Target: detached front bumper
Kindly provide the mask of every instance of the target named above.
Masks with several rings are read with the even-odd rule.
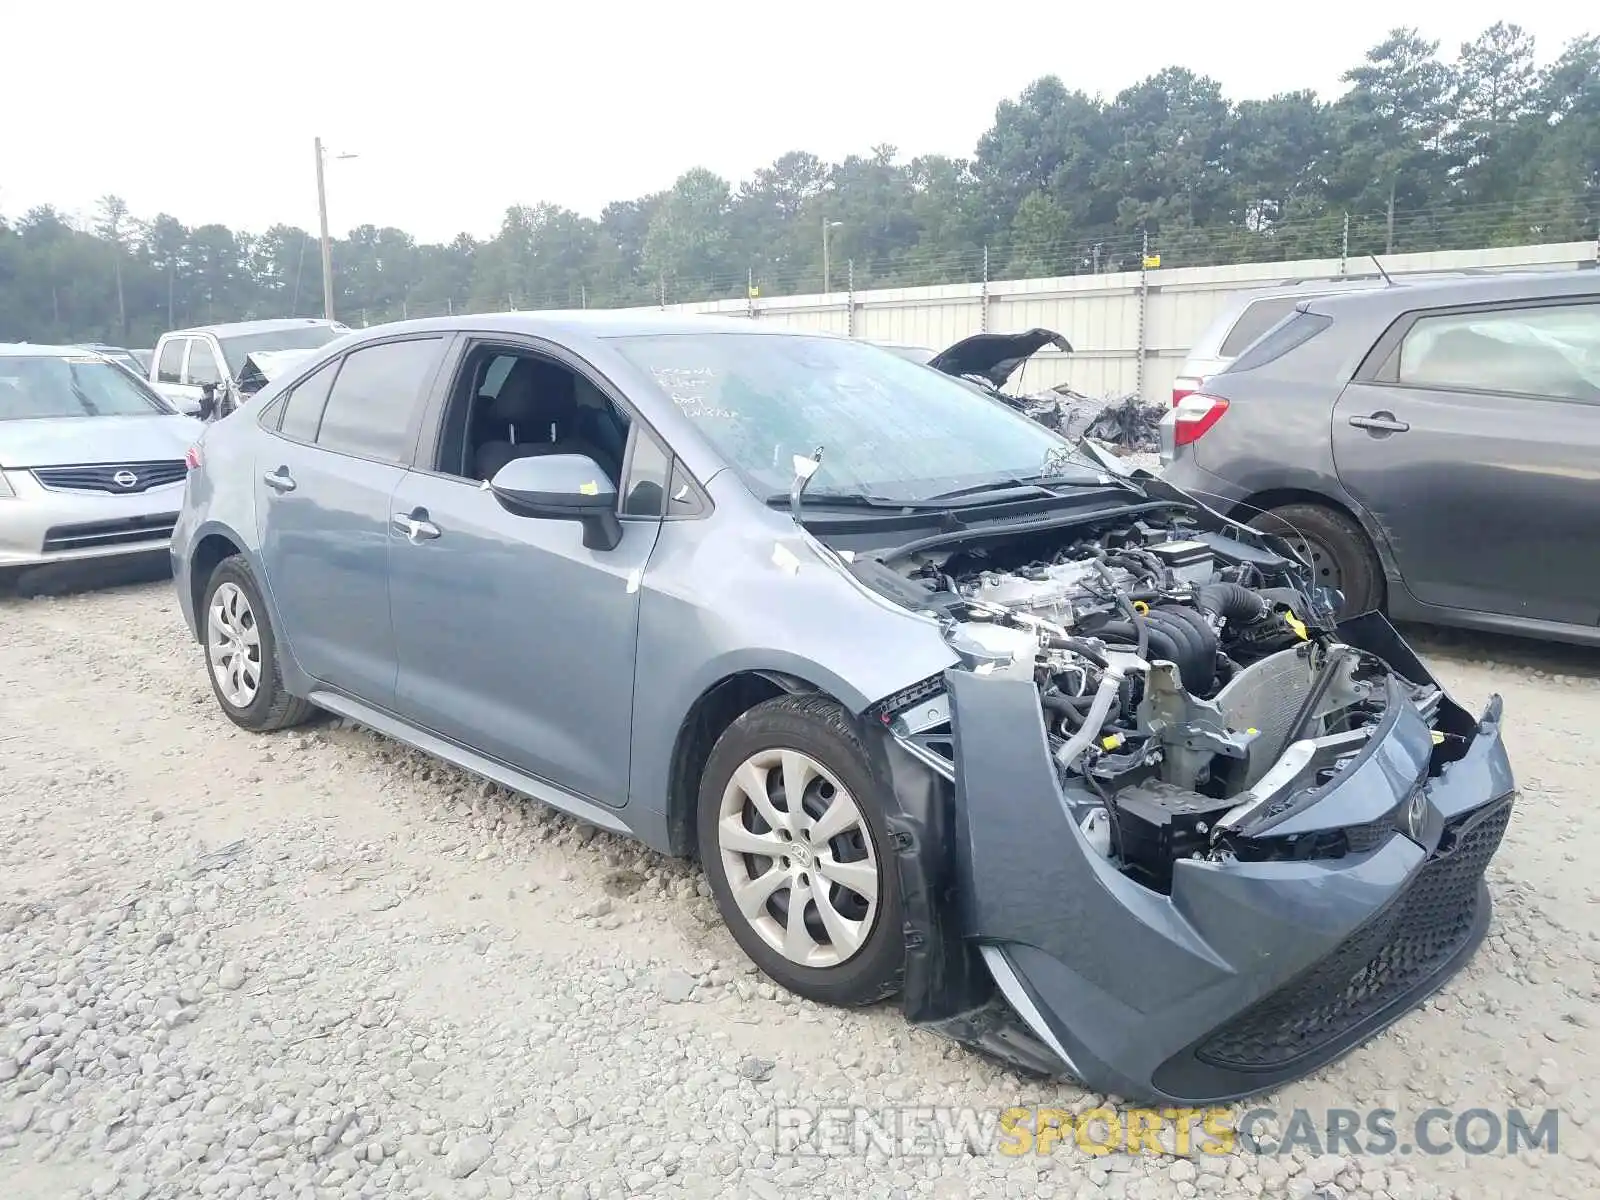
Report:
[[[940,1004],[939,980],[958,976],[949,966],[922,979],[907,1014],[1022,1068],[1074,1076],[1099,1093],[1176,1104],[1223,1103],[1297,1079],[1338,1057],[1423,1001],[1468,959],[1486,932],[1491,906],[1483,875],[1510,819],[1515,784],[1501,737],[1498,696],[1476,722],[1446,698],[1439,720],[1471,738],[1463,754],[1428,779],[1434,733],[1408,702],[1395,706],[1363,754],[1296,823],[1361,833],[1343,857],[1290,861],[1180,861],[1169,896],[1152,891],[1124,875],[1091,847],[1070,812],[1050,755],[1032,683],[952,670],[946,677],[955,743],[950,866],[957,901],[952,927],[987,969],[1004,1004],[968,985],[956,1003]],[[1370,649],[1417,683],[1432,680],[1383,618],[1368,616],[1341,631],[1344,640]]]

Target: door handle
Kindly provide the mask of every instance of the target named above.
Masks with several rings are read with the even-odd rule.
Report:
[[[268,472],[263,475],[263,482],[277,492],[284,493],[295,490],[297,485],[286,468],[281,467],[275,471]]]
[[[392,527],[394,531],[406,537],[414,543],[440,538],[441,534],[439,527],[426,519],[426,514],[420,510],[410,514],[397,513],[392,516]]]
[[[1396,419],[1391,412],[1381,411],[1368,416],[1351,416],[1347,422],[1354,427],[1380,433],[1395,433],[1409,431],[1409,423]]]

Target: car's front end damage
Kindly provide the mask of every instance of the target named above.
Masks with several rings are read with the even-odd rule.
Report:
[[[1183,504],[1156,485],[1120,509],[928,537],[894,551],[844,555],[859,581],[940,622],[961,663],[871,709],[879,768],[896,795],[890,825],[906,909],[908,964],[903,998],[908,1017],[1029,1071],[1074,1076],[1100,1093],[1186,1104],[1224,1101],[1278,1086],[1335,1058],[1419,1003],[1471,955],[1490,919],[1484,873],[1510,818],[1514,783],[1501,737],[1499,697],[1476,719],[1445,692],[1381,615],[1332,624],[1333,597],[1312,595],[1291,548]]]

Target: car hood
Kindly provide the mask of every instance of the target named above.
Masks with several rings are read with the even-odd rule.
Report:
[[[1021,363],[1048,345],[1070,353],[1073,348],[1062,334],[1043,328],[1035,328],[1024,332],[1001,334],[978,334],[959,341],[933,357],[927,365],[950,375],[981,377],[997,389],[1004,385]]]
[[[169,461],[183,458],[202,430],[200,422],[183,415],[154,413],[147,415],[43,418],[0,422],[0,467],[19,468],[113,462]]]

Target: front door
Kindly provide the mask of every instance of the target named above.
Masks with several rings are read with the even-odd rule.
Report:
[[[186,359],[191,345],[196,339],[185,337],[170,337],[161,342],[156,359],[155,386],[159,393],[174,403],[183,412],[193,414],[199,412],[202,398],[201,389],[185,382]]]
[[[1408,591],[1424,604],[1589,626],[1600,622],[1600,555],[1594,554],[1594,532],[1600,521],[1600,302],[1562,303],[1424,315],[1410,326],[1373,378],[1351,382],[1335,405],[1331,432],[1335,464],[1341,484],[1386,534]]]
[[[578,522],[513,516],[478,482],[419,471],[408,474],[392,498],[390,596],[399,662],[395,707],[401,717],[583,797],[617,807],[627,800],[640,580],[660,528],[659,520],[624,520],[621,543],[609,551],[586,549]]]

